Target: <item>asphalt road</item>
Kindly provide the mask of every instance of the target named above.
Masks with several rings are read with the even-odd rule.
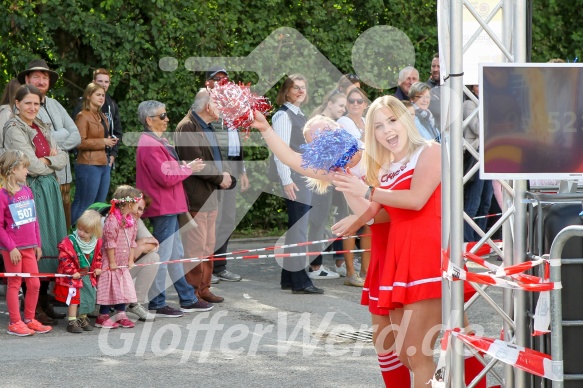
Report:
[[[359,304],[361,288],[343,286],[343,278],[314,282],[326,290],[324,295],[294,295],[289,291],[282,291],[279,286],[279,267],[275,259],[230,260],[229,269],[243,276],[243,282],[222,282],[212,288],[213,293],[225,297],[225,302],[217,305],[211,312],[186,314],[183,318],[161,319],[146,323],[138,322],[134,329],[100,330],[78,334],[67,334],[63,320],[50,333],[21,338],[8,335],[3,328],[0,334],[0,383],[1,387],[104,386],[119,384],[128,387],[190,386],[203,387],[378,387],[383,386],[372,342],[341,337],[337,334],[360,331],[367,337],[366,329],[370,329],[370,317],[367,309]],[[500,332],[500,320],[493,319],[493,314],[482,301],[470,309],[471,322],[483,325],[486,335],[495,336]],[[273,245],[275,240],[263,239],[233,240],[229,250],[248,249]],[[0,327],[7,327],[8,319],[4,297],[0,297]],[[177,306],[178,302],[174,289],[168,291],[169,304]],[[331,266],[332,262],[328,255],[323,264]],[[501,293],[494,291],[494,297],[499,299]],[[57,307],[59,311],[66,312],[65,307]]]

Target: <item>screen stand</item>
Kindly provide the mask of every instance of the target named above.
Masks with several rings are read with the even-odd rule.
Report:
[[[558,193],[563,194],[568,194],[577,193],[578,184],[578,180],[561,180],[559,183],[559,188]]]

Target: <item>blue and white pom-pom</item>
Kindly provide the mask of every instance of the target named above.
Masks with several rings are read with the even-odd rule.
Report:
[[[359,145],[358,140],[343,128],[331,130],[319,130],[314,136],[314,140],[310,143],[301,146],[302,153],[302,168],[309,169],[330,171],[345,170],[346,166],[354,155],[359,151]]]

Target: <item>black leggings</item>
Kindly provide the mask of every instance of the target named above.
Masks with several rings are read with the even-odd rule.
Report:
[[[118,304],[114,305],[101,305],[100,308],[100,314],[109,314],[111,308],[113,308],[118,312],[124,312],[126,309],[126,305],[124,304]]]

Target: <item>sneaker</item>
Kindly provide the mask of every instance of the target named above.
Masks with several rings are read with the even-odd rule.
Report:
[[[79,317],[78,320],[79,324],[83,331],[91,331],[93,330],[93,326],[91,324],[89,320],[86,316],[82,317]]]
[[[135,306],[131,306],[131,304],[128,308],[127,311],[132,313],[138,316],[139,321],[145,322],[146,321],[150,320],[150,321],[154,320],[155,315],[151,313],[147,310],[140,304],[136,302]]]
[[[314,270],[310,267],[308,272],[308,276],[312,279],[335,279],[340,277],[341,276],[337,273],[333,272],[327,268],[323,265],[322,264],[318,270]]]
[[[119,327],[118,323],[114,322],[108,314],[102,314],[101,316],[100,314],[96,320],[95,325],[97,327],[108,329],[115,329]]]
[[[33,330],[37,333],[46,333],[52,330],[51,326],[41,324],[40,322],[34,319],[27,323],[26,322],[27,327],[32,330]]]
[[[199,299],[196,303],[186,306],[181,306],[181,311],[185,313],[198,312],[211,311],[209,310],[213,309],[214,305],[205,301],[201,299]]]
[[[359,287],[363,287],[364,285],[364,281],[357,272],[351,276],[346,278],[344,282],[344,285],[351,286]]]
[[[220,283],[220,278],[213,274],[211,276],[211,284],[216,284]]]
[[[73,320],[69,320],[68,322],[66,331],[70,333],[73,333],[78,334],[83,332],[84,331],[80,324],[79,320],[77,319]]]
[[[340,267],[336,266],[334,268],[335,272],[341,277],[346,277],[347,272],[345,263],[343,262]]]
[[[155,310],[155,315],[156,317],[167,318],[178,318],[183,316],[183,312],[182,312],[167,305],[161,308]]]
[[[22,336],[30,336],[35,334],[35,331],[31,329],[22,321],[18,321],[18,322],[13,324],[9,324],[8,328],[7,333],[11,335]]]
[[[240,281],[243,278],[239,275],[231,272],[227,270],[224,270],[214,275],[223,281],[236,282]]]
[[[120,327],[127,328],[134,328],[135,326],[134,322],[128,319],[128,318],[125,312],[118,312],[115,317],[115,321]]]

